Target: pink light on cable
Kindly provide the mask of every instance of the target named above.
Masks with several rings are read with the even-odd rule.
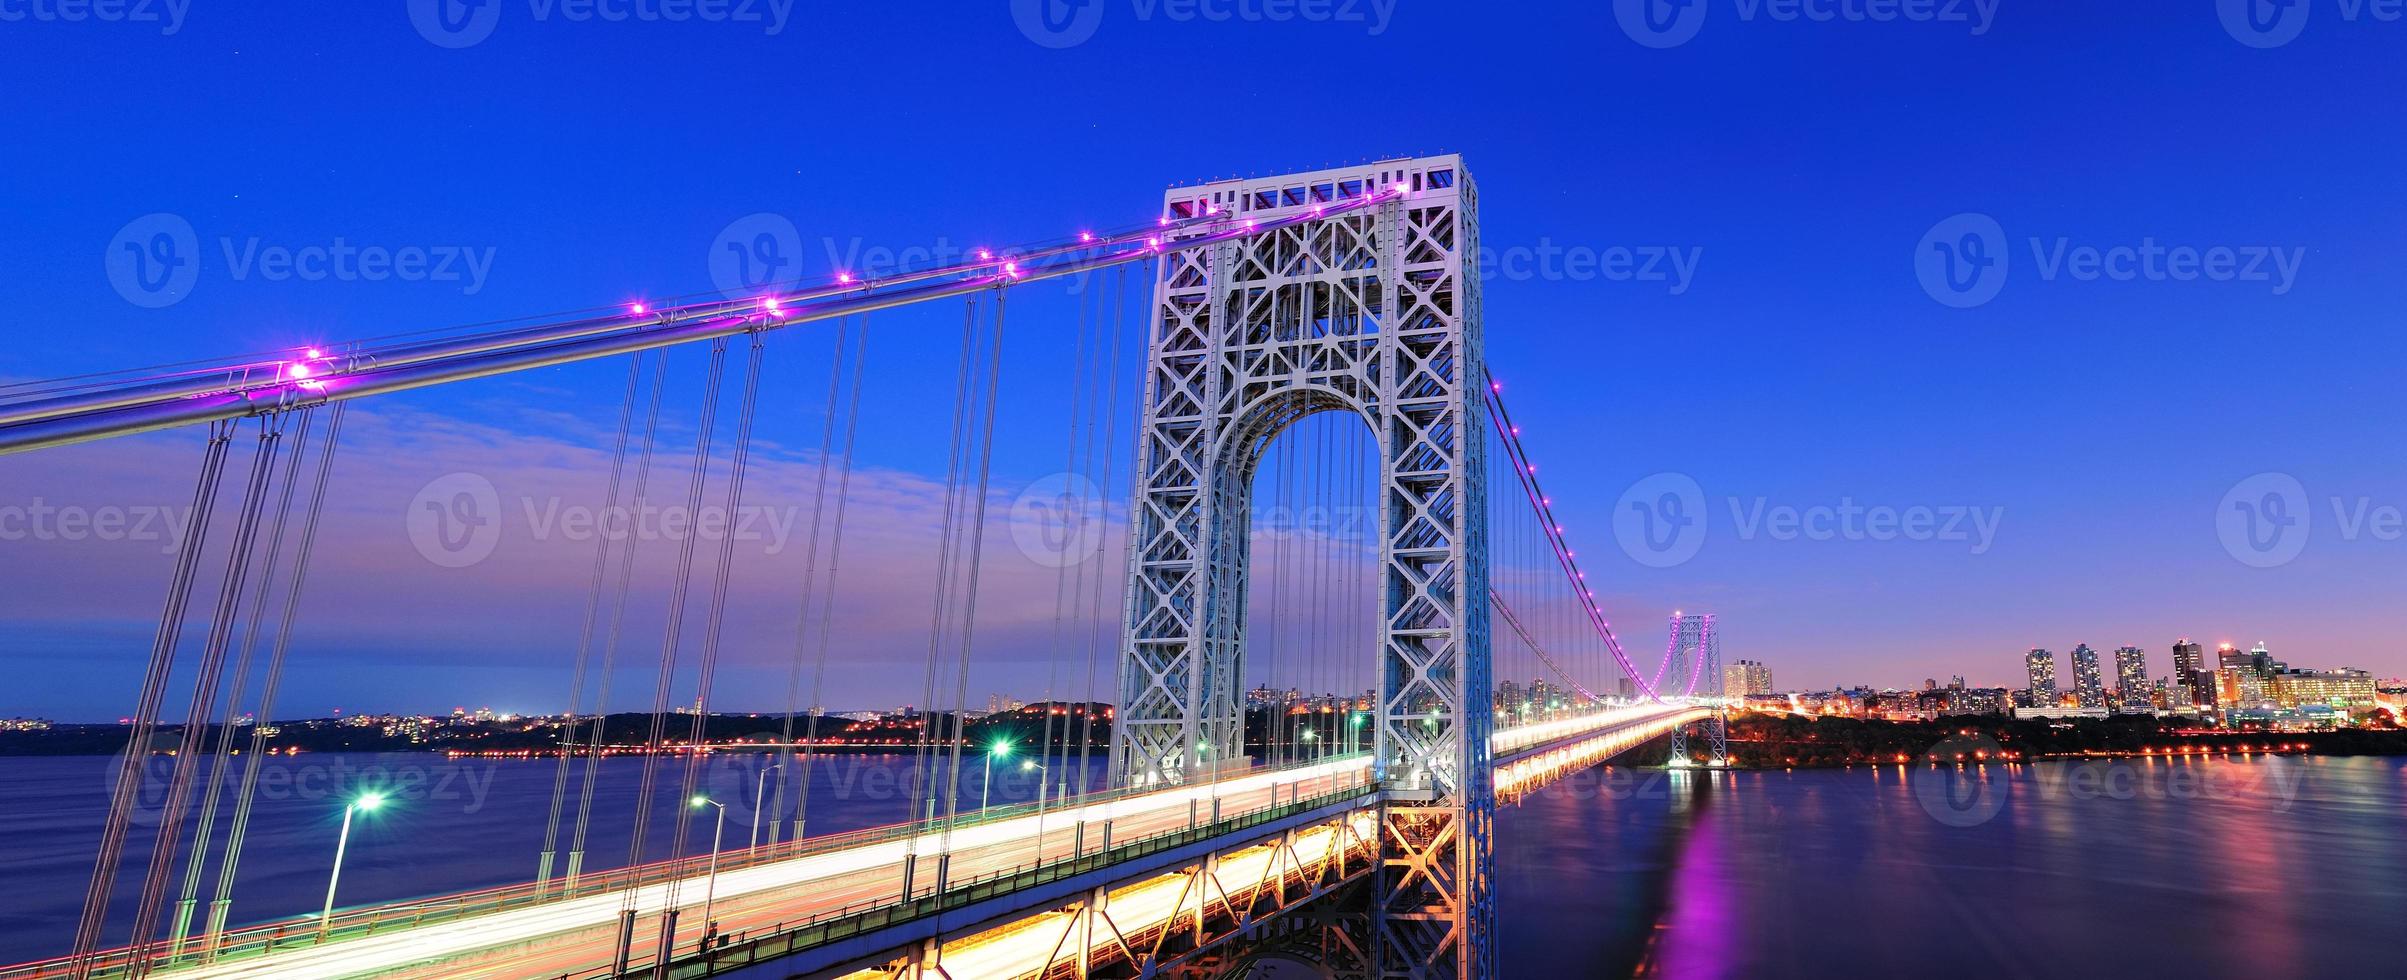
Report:
[[[992,259],[992,254],[990,250],[982,248],[977,251],[978,259],[983,261]]]
[[[773,313],[781,310],[781,304],[777,297],[765,297],[763,301],[763,308]]]
[[[1091,242],[1095,236],[1090,232],[1082,231],[1079,235],[1080,242],[1084,243]]]
[[[286,374],[289,379],[307,379],[314,373],[306,364],[294,363],[287,368]]]
[[[315,360],[324,359],[324,355],[321,349],[313,347],[305,349],[305,355],[308,359]]]
[[[848,273],[839,273],[837,279],[840,284],[850,284],[853,280],[853,276]]]
[[[630,304],[629,309],[631,314],[640,315],[647,313],[647,309],[644,303],[638,302]]]

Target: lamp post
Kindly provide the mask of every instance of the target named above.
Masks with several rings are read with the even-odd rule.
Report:
[[[1318,761],[1320,757],[1317,730],[1309,729],[1303,733],[1303,738],[1308,744],[1306,754],[1311,761]]]
[[[987,808],[990,798],[992,770],[994,760],[998,757],[1008,757],[1011,751],[1011,744],[1007,741],[998,740],[990,745],[985,757],[981,791],[981,811]]]
[[[770,772],[782,770],[783,763],[777,763],[762,769],[756,781],[756,791],[753,803],[753,811],[750,842],[748,846],[748,855],[757,849],[759,837],[761,811],[766,808],[765,785],[766,777]],[[783,784],[781,781],[781,796]]]
[[[318,930],[321,940],[330,930],[331,914],[354,815],[359,812],[373,812],[382,806],[385,801],[384,795],[375,791],[362,794],[346,805]]]
[[[707,949],[715,929],[712,915],[715,898],[715,882],[727,808],[725,804],[697,794],[692,800],[692,806],[698,808],[707,805],[718,809],[712,847],[706,880],[705,902],[703,908],[703,931],[700,948]]]

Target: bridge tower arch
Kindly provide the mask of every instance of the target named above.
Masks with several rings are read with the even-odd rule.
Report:
[[[1112,761],[1114,782],[1135,787],[1200,782],[1244,756],[1241,690],[1252,478],[1264,447],[1295,420],[1322,411],[1351,411],[1373,427],[1379,452],[1380,582],[1373,772],[1384,788],[1380,814],[1382,858],[1360,930],[1370,976],[1491,976],[1488,877],[1494,802],[1488,743],[1493,718],[1488,619],[1484,373],[1475,189],[1458,156],[1443,155],[1172,189],[1165,194],[1165,218],[1220,217],[1185,232],[1197,235],[1372,197],[1374,206],[1164,256],[1154,283],[1131,520],[1125,629],[1119,661]]]

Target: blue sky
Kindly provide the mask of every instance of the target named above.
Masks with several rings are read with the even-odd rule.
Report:
[[[1685,42],[1623,29],[1611,3],[1303,5],[1095,0],[1081,41],[1021,29],[1010,2],[759,5],[675,23],[651,15],[673,7],[500,0],[481,39],[419,30],[408,3],[233,5],[145,6],[162,19],[0,22],[0,75],[14,146],[0,166],[0,264],[12,289],[0,375],[22,380],[390,333],[709,289],[713,237],[751,213],[793,220],[815,271],[854,255],[1028,241],[1147,219],[1164,184],[1443,150],[1463,153],[1481,189],[1483,242],[1510,260],[1485,289],[1490,360],[1615,615],[1637,623],[1681,606],[1719,611],[1731,655],[1768,661],[1782,686],[2014,678],[2025,647],[2143,645],[2162,674],[2175,636],[2267,643],[2293,661],[2407,674],[2407,543],[2379,516],[2407,505],[2401,426],[2401,92],[2407,26],[2313,1],[2294,40],[2258,47],[2204,4],[1938,4],[1964,20],[1784,14],[1786,6],[1711,0]],[[395,398],[362,428],[429,455],[345,472],[359,527],[307,627],[294,703],[422,709],[477,699],[548,709],[583,600],[582,552],[531,548],[512,566],[445,576],[410,553],[397,516],[417,488],[458,465],[555,464],[561,494],[606,445],[625,366],[615,362]],[[0,599],[0,656],[52,679],[0,711],[112,717],[130,693],[166,569],[155,545],[71,549],[19,538],[6,545],[45,567]],[[901,501],[941,474],[956,313],[900,314],[879,322],[860,457]],[[1059,299],[1015,319],[994,484],[1006,495],[1060,469],[1068,402],[1058,382],[1076,308]],[[181,504],[192,440],[159,438],[0,460],[0,503]],[[113,289],[102,257],[129,222],[162,211],[185,219],[200,243],[198,280],[181,301],[146,309]],[[1693,480],[1708,520],[1693,558],[1655,568],[1614,544],[1624,491],[1661,473]],[[1847,505],[1990,515],[1994,534],[1930,540],[1808,539],[1752,518]],[[1993,219],[2007,270],[1995,296],[1965,309],[1939,301],[1916,276],[1943,221],[1969,212]],[[336,243],[465,255],[457,278],[298,281],[245,257]],[[825,333],[777,349],[762,436],[800,468],[817,438]],[[2295,557],[2259,568],[2217,526],[2261,472],[2289,476],[2310,518]],[[978,689],[1039,687],[1049,573],[998,621]],[[2080,254],[2155,247],[2230,251],[2238,265],[2220,280],[2081,273]],[[779,564],[764,557],[754,605],[760,677],[778,684]],[[1554,253],[1599,257],[1687,255],[1676,280],[1528,263]],[[865,702],[889,702],[880,665],[913,645],[901,633],[848,652]]]

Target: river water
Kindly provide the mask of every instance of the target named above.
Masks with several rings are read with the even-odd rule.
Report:
[[[1501,975],[1718,977],[1943,975],[1952,980],[2110,974],[2204,978],[2383,973],[2407,912],[2407,759],[2260,757],[2246,759],[2126,760],[1945,770],[1893,767],[1683,776],[1615,767],[1562,782],[1499,814],[1494,879]],[[320,755],[270,759],[236,885],[236,922],[314,911],[321,900],[344,801],[373,786],[393,802],[355,823],[338,902],[346,906],[531,879],[543,843],[557,769],[551,760],[450,760],[428,755]],[[106,801],[108,758],[0,758],[0,963],[60,954],[82,903]],[[893,822],[912,811],[908,759],[855,756],[822,758],[813,772],[812,835]],[[589,851],[597,868],[626,862],[641,759],[609,760],[595,798]],[[749,840],[762,759],[718,758],[699,772],[699,789],[728,803],[727,845]],[[682,763],[661,760],[647,857],[665,856],[673,837]],[[1033,798],[1035,772],[997,772],[993,801]],[[137,820],[125,867],[144,865],[156,820]],[[706,845],[717,811],[688,826],[690,849]],[[981,766],[968,762],[963,806],[979,803]],[[571,779],[561,837],[573,831],[578,781]]]

